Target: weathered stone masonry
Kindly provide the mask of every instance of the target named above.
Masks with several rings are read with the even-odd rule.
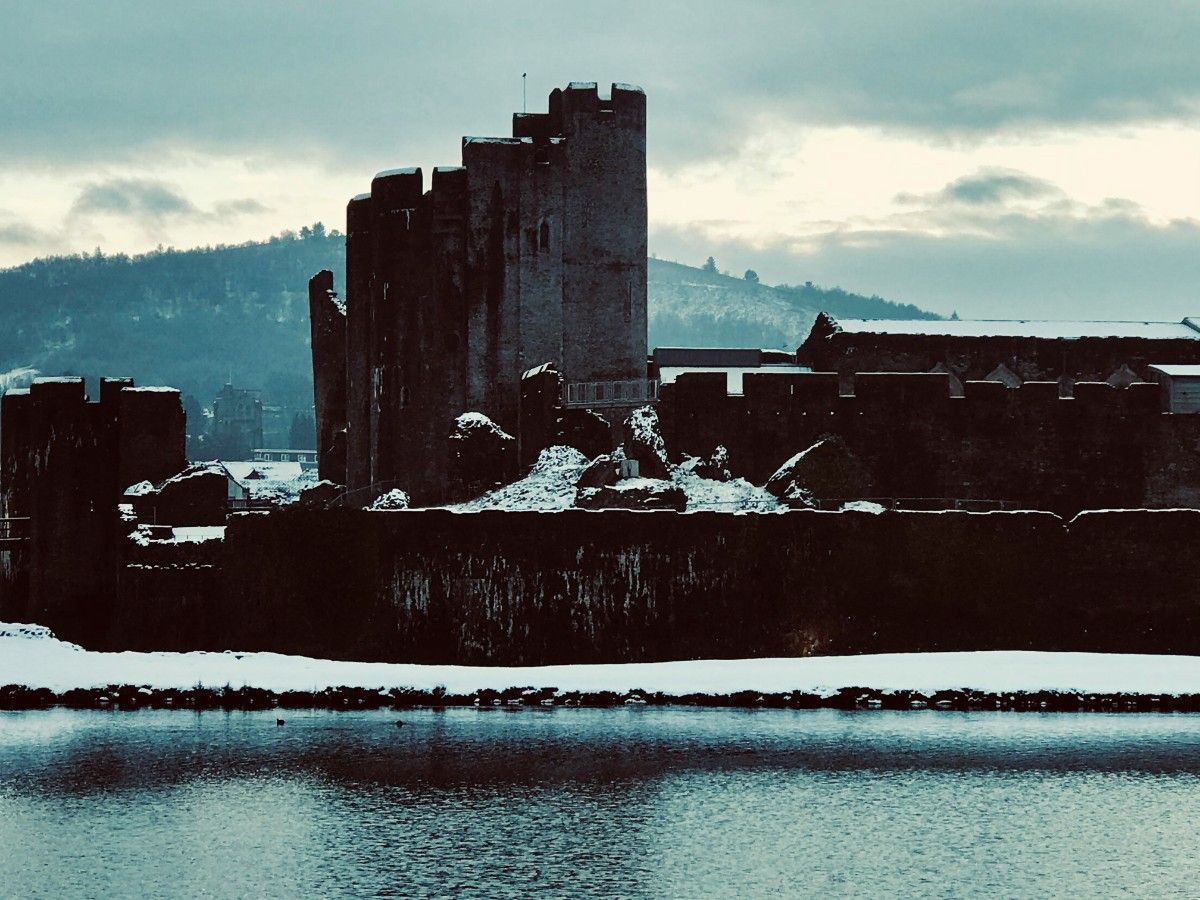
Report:
[[[1120,389],[1103,382],[1074,384],[1074,398],[1061,398],[1057,382],[1028,382],[1014,390],[992,381],[966,381],[962,398],[951,396],[947,374],[861,373],[851,376],[847,393],[837,373],[745,374],[742,394],[728,393],[724,373],[687,373],[663,388],[658,412],[671,453],[708,457],[718,444],[727,447],[731,470],[761,485],[790,456],[828,435],[837,435],[864,466],[868,481],[854,497],[1005,501],[1021,508],[1048,510],[1068,515],[1091,508],[1190,507],[1200,505],[1200,416],[1163,413],[1160,387],[1137,383]]]
[[[119,543],[125,538],[117,510],[125,487],[144,480],[159,482],[185,467],[185,418],[177,389],[136,387],[131,379],[101,378],[98,401],[88,401],[82,377],[37,379],[28,390],[9,391],[0,402],[0,517],[29,518],[29,540],[22,548],[0,552],[0,612],[11,621],[58,622],[61,627],[85,630],[106,626],[116,600],[116,577],[125,555]]]
[[[324,272],[311,282],[315,392],[322,476],[365,494],[399,485],[420,502],[439,502],[447,492],[446,442],[454,417],[465,411],[482,411],[512,435],[519,433],[520,377],[528,369],[551,361],[569,382],[645,379],[646,373],[646,239],[645,96],[639,88],[613,84],[610,99],[601,98],[594,84],[574,84],[550,94],[548,113],[514,115],[512,138],[463,138],[461,168],[435,168],[428,191],[420,169],[393,170],[376,175],[370,193],[354,198],[348,205],[346,295],[344,306],[331,295],[332,277]]]
[[[1200,539],[1200,510],[1088,512],[1068,522],[1047,512],[838,513],[809,511],[746,515],[656,512],[456,513],[439,510],[385,512],[297,509],[232,518],[224,544],[189,553],[182,545],[137,550],[123,573],[117,606],[106,630],[62,629],[63,636],[97,648],[270,650],[326,657],[447,663],[536,664],[906,651],[1012,649],[1200,653],[1200,596],[1189,552]]]

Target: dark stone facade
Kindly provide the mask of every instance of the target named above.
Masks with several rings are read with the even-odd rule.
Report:
[[[125,536],[117,510],[125,487],[144,480],[160,482],[185,466],[185,418],[178,391],[172,388],[136,388],[131,379],[101,379],[99,401],[90,402],[81,377],[37,379],[27,391],[9,391],[0,401],[0,517],[29,518],[29,540],[23,547],[0,553],[0,616],[16,621],[77,623],[105,622],[114,600],[116,575],[124,556],[118,542]]]
[[[1200,539],[1200,510],[1091,512],[1067,521],[1048,513],[836,513],[802,511],[765,515],[654,512],[456,513],[438,510],[378,512],[292,508],[267,514],[232,516],[224,543],[133,548],[110,620],[101,627],[55,627],[63,637],[100,649],[267,650],[332,658],[471,664],[608,663],[697,658],[1002,649],[1200,654],[1200,596],[1189,551]]]
[[[1091,508],[1200,507],[1200,415],[1165,414],[1159,386],[1141,383],[1118,389],[1106,383],[1076,383],[1073,398],[1061,398],[1055,382],[1030,382],[1015,390],[991,381],[966,381],[963,398],[950,396],[949,375],[892,373],[854,375],[851,395],[841,392],[838,373],[743,376],[744,394],[728,394],[724,373],[690,373],[663,387],[658,409],[667,446],[674,457],[710,455],[717,446],[727,447],[731,472],[761,485],[790,457],[828,435],[838,436],[866,474],[866,485],[859,497],[909,499],[937,507],[948,501],[996,501],[1013,508],[1042,509],[1068,514]]]
[[[322,477],[345,482],[349,492],[377,493],[395,486],[408,491],[417,503],[438,502],[448,494],[447,439],[456,415],[480,411],[513,435],[520,434],[520,378],[526,370],[551,362],[571,382],[646,379],[646,98],[640,89],[613,84],[610,99],[601,99],[594,84],[573,84],[550,95],[548,113],[514,115],[512,138],[463,138],[461,168],[435,168],[428,191],[419,168],[377,174],[369,193],[352,199],[347,209],[347,265],[345,306],[332,302],[330,280],[322,274],[312,284],[314,375]],[[335,441],[345,431],[345,463]]]
[[[1078,323],[1095,328],[1097,335],[1061,338],[952,333],[958,325],[978,326],[984,332],[991,323],[946,323],[947,333],[886,333],[887,322],[878,323],[880,331],[845,329],[831,316],[822,312],[796,355],[799,363],[819,372],[838,372],[846,389],[855,372],[943,372],[949,374],[956,394],[966,381],[996,378],[997,368],[1013,387],[1022,382],[1059,381],[1061,394],[1069,397],[1076,382],[1109,382],[1121,387],[1135,379],[1147,382],[1155,381],[1150,365],[1166,363],[1200,363],[1200,327],[1188,319],[1180,323],[1145,323],[1147,334],[1139,336],[1101,336],[1107,323]],[[1178,333],[1173,337],[1155,336],[1168,330]],[[932,332],[939,323],[923,322]]]

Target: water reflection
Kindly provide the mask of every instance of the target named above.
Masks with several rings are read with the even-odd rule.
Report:
[[[1200,809],[1200,717],[651,709],[417,712],[395,713],[286,713],[287,725],[275,727],[275,713],[94,712],[61,710],[0,714],[0,885],[13,896],[501,896],[958,895],[1186,894],[1200,874],[1192,823]]]

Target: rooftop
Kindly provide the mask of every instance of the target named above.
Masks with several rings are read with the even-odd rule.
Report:
[[[1200,377],[1200,365],[1190,364],[1156,364],[1148,367],[1169,377]]]
[[[836,325],[845,333],[878,334],[933,335],[967,337],[1013,337],[1055,339],[1104,338],[1108,337],[1165,340],[1200,340],[1200,329],[1188,319],[1179,322],[1145,321],[1019,320],[895,320],[873,319],[835,319]]]

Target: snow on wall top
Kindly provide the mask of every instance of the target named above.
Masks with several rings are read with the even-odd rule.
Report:
[[[128,386],[121,389],[122,391],[133,392],[162,393],[178,393],[180,389],[169,386]]]
[[[836,325],[844,333],[876,334],[936,335],[966,337],[1008,337],[1054,339],[1070,339],[1114,337],[1123,338],[1200,340],[1200,330],[1185,322],[1137,321],[1026,320],[894,320],[872,319],[836,319]]]
[[[400,175],[416,175],[419,170],[417,167],[403,167],[384,170],[375,174],[374,179],[378,179]]]

